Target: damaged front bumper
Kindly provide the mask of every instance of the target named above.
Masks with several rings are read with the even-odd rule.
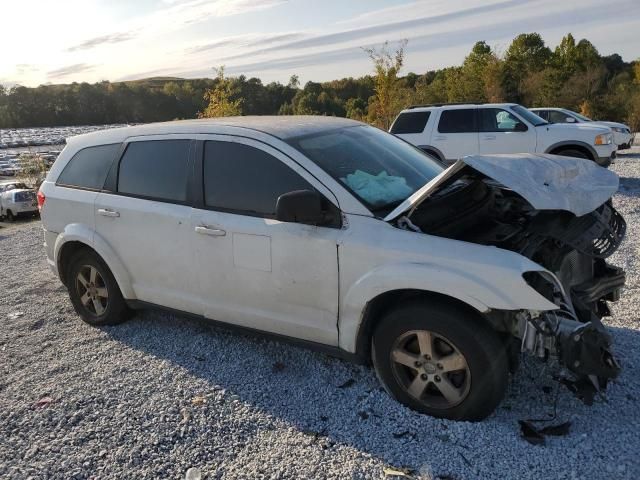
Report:
[[[591,404],[596,393],[606,388],[608,382],[619,375],[620,367],[611,350],[611,337],[597,315],[592,312],[589,322],[580,321],[573,310],[565,304],[558,310],[542,312],[534,316],[529,312],[519,313],[518,336],[521,340],[521,351],[546,359],[550,355],[555,356],[566,373],[560,380],[586,403]]]

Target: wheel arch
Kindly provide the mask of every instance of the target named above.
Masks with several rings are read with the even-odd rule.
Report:
[[[426,153],[431,155],[442,162],[446,162],[446,159],[444,155],[438,148],[428,145],[419,145],[418,148]]]
[[[418,289],[397,289],[382,293],[371,299],[365,306],[356,336],[355,348],[357,356],[364,362],[370,362],[371,338],[377,324],[386,313],[404,302],[420,300],[436,304],[446,304],[454,306],[492,327],[496,328],[487,315],[476,307],[458,298],[438,292]]]
[[[563,151],[572,149],[580,151],[586,154],[590,159],[594,161],[598,159],[598,155],[594,148],[590,145],[584,142],[576,141],[562,141],[552,145],[546,149],[545,153],[557,154]]]
[[[133,290],[130,274],[123,263],[103,238],[84,225],[73,224],[66,227],[64,232],[58,235],[54,249],[54,257],[59,276],[62,282],[66,285],[66,280],[65,275],[68,262],[77,251],[84,249],[94,252],[107,265],[114,277],[125,299],[137,299]]]

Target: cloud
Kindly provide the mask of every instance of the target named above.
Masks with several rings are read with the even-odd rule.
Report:
[[[62,67],[58,69],[47,72],[47,77],[54,79],[61,78],[83,72],[87,72],[92,71],[96,66],[84,63],[79,63]]]
[[[501,10],[514,5],[514,0],[506,0],[497,3],[470,8],[463,10],[431,16],[398,21],[371,26],[345,30],[321,35],[312,36],[308,38],[273,47],[263,48],[225,58],[221,60],[232,60],[248,56],[260,55],[286,49],[295,50],[318,47],[325,47],[356,40],[362,40],[383,34],[401,34],[409,29],[419,27],[425,27],[458,20],[464,17]]]
[[[122,32],[118,33],[108,34],[89,39],[81,43],[68,48],[67,51],[72,52],[91,49],[106,44],[112,44],[124,42],[132,39],[136,37],[135,32]]]
[[[37,65],[31,64],[22,63],[16,65],[15,68],[18,75],[22,75],[39,71],[40,69]]]
[[[170,6],[157,12],[156,17],[161,17],[175,24],[181,23],[186,24],[199,23],[211,18],[237,15],[270,8],[287,3],[289,0],[171,0],[168,2],[164,1]]]
[[[292,32],[288,33],[266,34],[253,35],[253,34],[220,39],[207,44],[199,45],[186,49],[185,53],[191,54],[200,53],[222,47],[234,46],[251,47],[284,42],[303,37],[303,34],[298,32]]]

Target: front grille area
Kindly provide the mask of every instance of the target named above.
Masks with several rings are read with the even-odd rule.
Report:
[[[594,275],[594,259],[587,255],[576,250],[573,250],[563,258],[559,269],[555,272],[558,278],[564,287],[565,291],[570,292],[573,286],[582,284],[593,279]]]

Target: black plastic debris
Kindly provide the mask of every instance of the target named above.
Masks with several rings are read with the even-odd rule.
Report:
[[[337,387],[343,389],[353,386],[355,384],[355,380],[351,378],[352,379],[349,379],[342,384]]]
[[[534,425],[529,422],[525,420],[519,420],[518,423],[520,424],[521,432],[521,436],[529,443],[533,445],[545,445],[545,437],[538,431]]]
[[[541,434],[549,436],[564,436],[568,434],[570,430],[571,423],[572,422],[568,421],[563,423],[555,425],[550,425],[543,428],[540,431]]]
[[[568,434],[570,430],[571,422],[569,421],[554,425],[549,425],[542,428],[536,427],[532,422],[525,420],[519,420],[522,438],[533,445],[545,445],[545,436],[564,436]]]

